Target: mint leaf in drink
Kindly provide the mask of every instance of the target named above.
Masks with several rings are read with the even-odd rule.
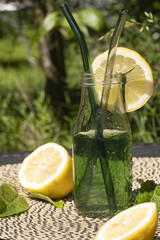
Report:
[[[14,215],[27,211],[29,208],[29,206],[26,200],[22,197],[18,195],[12,202],[10,202],[6,208],[6,210],[4,212],[0,213],[0,218],[8,217]]]
[[[29,192],[28,197],[38,199],[49,202],[50,203],[56,207],[59,208],[63,208],[63,204],[64,204],[63,200],[58,200],[54,201],[50,198],[42,194],[36,193],[30,193]]]
[[[157,187],[156,185],[155,191],[154,189],[153,195],[151,199],[151,202],[155,202],[157,206],[158,211],[160,211],[160,185],[158,185]]]

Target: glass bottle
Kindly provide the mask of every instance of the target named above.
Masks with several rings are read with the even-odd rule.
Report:
[[[110,217],[127,208],[131,205],[131,197],[132,191],[131,186],[132,150],[132,143],[131,130],[125,110],[124,98],[123,94],[125,85],[121,74],[114,74],[106,77],[104,82],[104,75],[83,73],[82,78],[81,100],[73,137],[73,146],[74,186],[73,194],[75,205],[79,214],[89,217]]]

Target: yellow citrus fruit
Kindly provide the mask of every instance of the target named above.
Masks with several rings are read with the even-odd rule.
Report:
[[[143,57],[136,52],[127,48],[118,47],[116,53],[114,68],[113,73],[126,73],[125,97],[126,107],[126,112],[131,112],[136,110],[142,107],[149,99],[152,95],[153,91],[153,79],[152,72],[150,67]],[[96,57],[92,64],[93,74],[104,74],[108,55],[108,50]],[[117,96],[117,88],[113,87],[110,91],[110,93],[108,101],[109,105],[113,105]],[[96,88],[97,98],[101,100],[102,91],[102,87],[98,86]]]
[[[112,218],[100,229],[96,237],[96,240],[153,240],[156,231],[158,220],[158,216],[156,204],[152,202],[146,202],[148,203],[144,203],[136,205],[128,209],[123,211]]]
[[[35,192],[43,194],[51,198],[61,198],[65,196],[72,191],[73,187],[72,165],[72,161],[70,156],[67,150],[61,146],[55,143],[48,143],[39,147],[24,159],[19,172],[19,178],[20,182],[23,187],[31,192]]]

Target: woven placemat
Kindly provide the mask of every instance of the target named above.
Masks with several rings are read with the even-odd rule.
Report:
[[[31,199],[27,200],[30,206],[29,210],[25,213],[13,217],[0,219],[0,239],[19,240],[68,240],[72,239],[79,240],[83,239],[84,240],[94,239],[99,229],[108,219],[89,218],[83,217],[77,213],[73,203],[72,196],[65,199],[65,203],[63,209],[56,208],[50,204],[44,202]],[[160,182],[160,158],[137,158],[133,157],[133,191],[135,192],[140,186],[139,181],[136,179],[141,179],[145,180],[149,179],[154,181],[159,184]],[[20,185],[18,179],[18,172],[21,164],[9,164],[0,166],[0,184],[7,182],[16,185],[19,191],[23,190]],[[160,226],[159,224],[154,240],[160,240]]]

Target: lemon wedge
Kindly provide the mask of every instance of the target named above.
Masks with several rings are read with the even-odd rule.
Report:
[[[31,192],[35,192],[43,194],[51,198],[61,198],[65,196],[72,191],[73,187],[72,166],[72,161],[70,156],[67,150],[61,146],[55,143],[48,143],[39,147],[24,159],[19,171],[19,179],[20,183],[23,187]]]
[[[126,109],[127,112],[131,112],[136,110],[142,107],[149,99],[153,93],[153,77],[151,68],[142,56],[136,52],[127,48],[119,47],[117,49],[114,67],[113,73],[126,73],[125,97]],[[108,55],[108,50],[96,57],[92,64],[93,74],[104,74]],[[108,101],[110,106],[114,104],[115,100],[115,96],[117,96],[117,88],[113,87],[110,92]],[[97,95],[98,102],[100,102],[101,97],[102,93],[102,87],[98,86],[99,87],[95,87]]]
[[[158,215],[157,211],[156,204],[152,202],[146,202],[148,203],[144,203],[136,205],[118,214],[114,217],[109,220],[99,231],[96,237],[96,240],[149,240],[153,240],[156,231],[158,220]]]

